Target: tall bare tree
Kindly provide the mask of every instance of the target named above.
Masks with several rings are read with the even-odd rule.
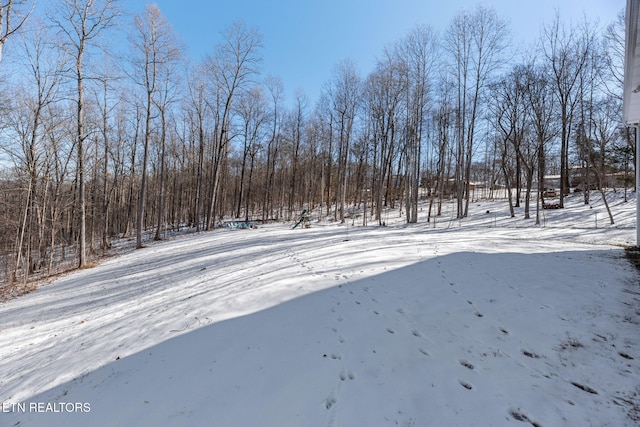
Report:
[[[206,141],[206,130],[205,123],[207,111],[206,94],[206,85],[203,67],[196,67],[188,73],[188,91],[186,103],[186,114],[188,115],[192,134],[191,138],[194,140],[197,146],[196,165],[196,174],[193,205],[190,222],[195,225],[197,231],[201,231],[201,222],[203,207],[204,177],[204,161]]]
[[[206,61],[206,65],[213,84],[213,93],[211,107],[215,115],[216,127],[212,160],[211,189],[207,216],[206,231],[213,227],[222,175],[222,168],[228,152],[228,144],[234,136],[231,131],[233,107],[239,91],[253,83],[260,71],[259,66],[262,61],[261,51],[262,43],[262,36],[255,27],[247,27],[243,21],[237,21],[223,31],[223,42],[217,46],[213,56]]]
[[[18,269],[22,269],[25,282],[30,271],[34,269],[31,262],[32,250],[37,248],[42,250],[44,243],[44,223],[46,208],[46,195],[37,193],[47,193],[47,178],[50,162],[45,135],[55,124],[50,114],[51,105],[61,100],[60,90],[63,71],[66,65],[59,52],[49,44],[51,37],[43,23],[39,22],[35,24],[30,36],[23,39],[23,50],[25,59],[24,69],[29,71],[25,89],[21,97],[16,99],[14,122],[14,129],[21,143],[19,150],[12,150],[13,153],[20,153],[21,160],[17,161],[19,170],[24,170],[26,177],[26,199],[22,210],[18,238],[16,244],[16,260],[13,278],[17,277]],[[46,257],[42,256],[40,261],[43,265]],[[38,187],[42,183],[42,192]]]
[[[406,107],[405,129],[406,151],[406,180],[405,184],[406,196],[406,211],[408,223],[416,223],[418,208],[418,192],[420,180],[422,146],[428,103],[438,55],[437,40],[432,29],[426,26],[417,26],[399,43],[400,56],[405,64],[406,79],[407,81],[405,89],[407,92],[405,97]]]
[[[263,199],[263,209],[262,220],[265,221],[274,213],[272,209],[275,173],[276,164],[280,148],[279,142],[282,111],[281,105],[284,95],[284,87],[281,79],[274,77],[268,77],[265,81],[270,100],[271,107],[269,123],[270,125],[270,134],[267,141],[266,154],[265,187]]]
[[[66,37],[68,51],[75,63],[76,101],[77,120],[76,124],[78,183],[79,217],[79,267],[83,268],[87,265],[86,256],[86,211],[85,188],[85,142],[87,135],[85,128],[85,66],[86,56],[93,44],[98,42],[98,38],[103,31],[113,25],[115,20],[118,15],[117,0],[62,0],[59,9],[59,15],[54,16],[53,20],[57,26]]]
[[[329,90],[331,101],[331,113],[336,125],[338,148],[337,180],[336,185],[337,203],[336,208],[341,222],[345,222],[345,208],[347,197],[347,188],[348,164],[351,140],[356,111],[361,94],[361,82],[356,70],[355,63],[350,60],[344,60],[338,64],[334,70]]]
[[[527,105],[528,120],[533,136],[537,152],[538,187],[536,201],[536,224],[540,225],[540,201],[546,186],[545,181],[548,144],[558,133],[557,121],[555,117],[555,98],[550,74],[546,68],[532,60],[525,68],[525,97]]]
[[[130,39],[136,56],[134,60],[134,81],[143,88],[145,97],[145,117],[143,143],[143,153],[140,188],[137,210],[136,231],[136,248],[142,248],[145,210],[147,194],[147,168],[152,131],[152,121],[158,113],[164,116],[168,91],[162,93],[162,97],[158,97],[161,83],[168,89],[169,83],[161,79],[169,79],[172,71],[171,65],[180,56],[180,51],[170,24],[155,4],[146,5],[144,14],[137,16],[134,21],[137,34]],[[166,131],[166,123],[162,123],[163,127]],[[158,105],[162,106],[159,110]]]
[[[240,174],[236,217],[240,218],[241,214],[242,202],[245,201],[245,221],[249,221],[249,206],[251,197],[253,170],[257,153],[260,149],[262,132],[267,120],[267,101],[261,86],[255,86],[249,90],[243,92],[239,99],[237,111],[242,123],[242,127],[240,132],[242,140],[242,160]],[[247,174],[247,166],[249,170]]]
[[[296,211],[295,198],[299,197],[300,173],[300,158],[302,138],[305,116],[305,110],[307,102],[306,97],[302,91],[297,91],[295,97],[295,102],[294,106],[290,112],[288,119],[289,130],[288,137],[291,147],[291,161],[291,174],[289,186],[288,217]]]
[[[456,180],[458,207],[457,214],[459,218],[467,216],[470,196],[471,167],[474,150],[474,140],[481,99],[491,76],[502,64],[501,60],[509,39],[507,23],[493,10],[485,6],[477,6],[472,12],[464,11],[454,17],[444,36],[444,47],[450,58],[449,71],[453,74],[457,90],[456,111],[457,140],[456,155]]]
[[[575,28],[568,28],[562,24],[558,13],[556,13],[555,19],[548,25],[544,27],[542,34],[542,51],[552,72],[555,94],[560,110],[561,127],[560,132],[561,140],[560,165],[560,207],[564,208],[564,198],[569,192],[569,144],[573,126],[575,109],[579,99],[578,93],[580,77],[588,61],[593,42],[593,36],[586,25],[579,31]]]
[[[400,128],[399,118],[403,105],[402,101],[408,83],[404,66],[393,51],[385,48],[384,54],[378,62],[375,69],[368,77],[363,89],[366,114],[371,118],[367,121],[371,129],[373,158],[372,163],[372,192],[373,199],[372,210],[375,209],[375,216],[379,224],[383,224],[382,211],[389,195],[392,170],[392,166],[398,154],[398,143]]]

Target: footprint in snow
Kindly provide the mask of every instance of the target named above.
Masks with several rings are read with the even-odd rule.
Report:
[[[531,424],[531,425],[535,427],[539,427],[541,425],[536,422],[531,420],[531,418],[518,408],[518,409],[513,408],[509,410],[509,413],[515,420],[523,422],[527,422]]]
[[[475,369],[474,368],[474,365],[468,361],[464,359],[460,359],[459,362],[461,365],[471,370]]]
[[[355,374],[353,372],[349,371],[342,371],[339,377],[341,381],[346,381],[347,379],[352,380],[356,379],[355,378]]]
[[[522,351],[523,355],[533,359],[538,359],[542,357],[538,354],[534,352],[524,349]]]
[[[337,400],[335,397],[331,396],[332,397],[328,397],[325,401],[325,407],[327,410],[331,409],[332,406],[336,404]]]
[[[459,380],[460,385],[462,385],[465,389],[470,390],[474,389],[473,388],[472,384],[471,384],[468,382],[463,380]]]

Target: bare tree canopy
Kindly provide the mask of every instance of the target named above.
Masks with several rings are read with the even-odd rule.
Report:
[[[3,48],[9,37],[18,31],[23,25],[33,10],[33,5],[31,9],[27,10],[30,0],[6,0],[6,2],[0,4],[0,63],[2,60]]]

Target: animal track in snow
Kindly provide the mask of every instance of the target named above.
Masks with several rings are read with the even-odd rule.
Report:
[[[356,379],[355,378],[355,374],[353,372],[349,371],[342,371],[339,376],[341,381],[346,381],[347,379],[352,380]]]
[[[473,389],[473,386],[468,382],[463,380],[459,380],[460,385],[462,385],[465,389],[469,390]]]
[[[541,427],[541,424],[540,424],[535,421],[531,420],[529,416],[528,416],[519,409],[511,409],[510,408],[509,413],[515,420],[523,422],[527,422],[529,423],[534,427]]]
[[[475,369],[474,368],[474,365],[468,361],[464,359],[460,359],[459,362],[461,365],[471,370]]]
[[[526,350],[523,349],[522,352],[524,355],[530,358],[537,359],[541,358],[541,356],[532,351]]]
[[[328,397],[325,401],[325,408],[328,410],[334,405],[336,404],[337,400],[336,398],[331,396],[332,397]]]

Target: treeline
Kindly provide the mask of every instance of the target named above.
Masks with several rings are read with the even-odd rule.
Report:
[[[24,280],[37,271],[53,273],[65,262],[85,268],[89,257],[109,249],[115,237],[135,237],[138,248],[149,238],[161,239],[166,231],[187,227],[210,231],[227,217],[251,221],[292,220],[303,208],[339,222],[358,212],[364,222],[384,223],[384,207],[399,208],[410,224],[418,221],[418,201],[430,200],[424,221],[441,214],[443,199],[455,199],[458,218],[468,216],[470,202],[482,187],[489,197],[496,189],[506,191],[511,209],[523,200],[527,219],[550,183],[547,175],[559,174],[559,206],[578,178],[587,200],[589,191],[615,185],[611,179],[616,173],[633,170],[635,151],[621,120],[624,17],[603,29],[588,22],[566,25],[558,16],[542,28],[540,39],[527,49],[510,47],[509,27],[496,11],[482,6],[457,14],[442,35],[425,26],[417,26],[399,41],[383,49],[374,70],[361,77],[354,63],[347,59],[336,65],[319,100],[312,104],[302,92],[297,92],[291,105],[285,105],[285,89],[279,77],[261,75],[262,38],[258,30],[237,21],[222,31],[222,41],[200,63],[189,63],[171,25],[154,4],[129,21],[114,0],[56,0],[46,12],[46,22],[29,15],[32,5],[28,0],[11,0],[0,8],[0,47],[11,44],[0,64],[0,147],[2,151],[0,199],[0,253],[4,275],[10,281]],[[125,40],[126,54],[114,54],[108,40]]]

